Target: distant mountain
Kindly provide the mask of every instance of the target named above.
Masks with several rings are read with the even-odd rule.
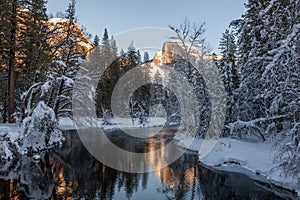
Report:
[[[169,63],[177,59],[184,58],[185,54],[184,48],[183,47],[181,43],[176,41],[177,42],[166,42],[163,44],[162,51],[156,53],[152,62],[156,65],[159,66]],[[192,48],[191,54],[195,56],[195,57],[202,56],[203,56],[203,59],[208,60],[213,60],[211,59],[220,60],[224,57],[222,55],[208,54],[203,55],[200,51],[200,50],[196,48]]]

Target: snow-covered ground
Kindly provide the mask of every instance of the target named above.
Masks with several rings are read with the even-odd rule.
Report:
[[[299,196],[300,192],[300,186],[296,179],[289,177],[285,177],[281,169],[276,167],[277,166],[274,162],[277,151],[272,142],[252,143],[230,138],[219,138],[216,142],[216,144],[210,153],[206,157],[202,158],[199,155],[199,161],[206,165],[218,170],[227,171],[233,171],[242,173],[247,174],[251,174],[255,178],[256,174],[262,175],[266,177],[269,181],[277,185],[290,189],[295,190]],[[176,134],[175,139],[178,145],[179,146],[192,151],[199,152],[204,139],[194,138],[183,132]]]
[[[100,118],[98,120],[98,125],[105,130],[113,130],[118,128],[123,129],[131,129],[145,127],[159,127],[164,126],[165,122],[165,118],[154,117],[146,120],[145,121],[144,125],[139,123],[139,119],[137,118],[132,120],[131,118],[116,118],[108,119],[107,122],[109,123],[104,123],[104,119]],[[69,118],[60,118],[58,122],[59,126],[58,127],[62,130],[74,130],[77,128],[76,127],[73,121]]]
[[[165,118],[161,118],[155,117],[154,118],[150,118],[147,123],[143,124],[145,125],[139,124],[138,119],[135,119],[133,123],[131,118],[119,118],[107,120],[110,124],[108,124],[104,125],[104,120],[100,118],[98,119],[99,121],[98,123],[100,127],[106,130],[113,130],[119,128],[124,129],[128,129],[146,127],[160,127],[164,126],[165,122]],[[17,137],[17,135],[21,134],[22,130],[22,126],[20,126],[16,124],[0,124],[0,133],[9,133],[13,138],[13,139]],[[58,126],[60,130],[75,130],[76,128],[72,119],[68,118],[60,118],[58,121]]]

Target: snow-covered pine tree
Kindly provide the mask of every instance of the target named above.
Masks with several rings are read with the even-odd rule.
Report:
[[[266,138],[270,137],[279,138],[278,143],[282,148],[279,161],[284,168],[287,174],[299,177],[299,139],[299,135],[300,131],[299,126],[300,121],[299,117],[300,103],[299,99],[300,71],[300,53],[299,49],[300,33],[300,13],[299,9],[300,3],[298,0],[289,0],[285,1],[275,0],[269,0],[259,1],[249,0],[246,7],[248,9],[242,19],[234,22],[233,25],[237,25],[238,29],[241,55],[239,62],[241,69],[242,78],[239,90],[239,110],[238,121],[232,124],[236,129],[245,128],[254,128],[248,133],[254,133],[254,129]],[[290,141],[283,145],[282,141]]]
[[[276,34],[270,39],[271,43],[275,46],[268,53],[272,58],[264,70],[262,78],[270,81],[264,83],[264,88],[272,88],[269,92],[265,94],[266,98],[271,98],[269,110],[269,115],[274,116],[282,115],[283,117],[278,120],[273,121],[275,127],[278,127],[283,130],[280,134],[281,138],[278,143],[282,147],[279,157],[280,166],[285,170],[286,175],[297,177],[300,183],[300,172],[299,168],[300,158],[300,147],[299,143],[300,135],[300,57],[300,50],[299,46],[300,38],[300,9],[299,11],[300,2],[296,0],[291,0],[289,1],[274,1],[271,15],[277,14],[276,15],[268,18],[267,23]],[[282,141],[288,141],[283,145]]]
[[[45,102],[48,106],[52,107],[57,117],[64,116],[71,117],[71,95],[73,87],[75,77],[83,58],[85,58],[85,52],[78,48],[78,44],[82,41],[82,36],[76,24],[77,20],[75,16],[76,12],[76,1],[72,0],[70,3],[66,12],[67,22],[64,26],[65,30],[64,40],[62,42],[60,48],[60,52],[53,61],[53,63],[51,67],[51,71],[48,75],[48,81],[43,85],[47,84],[51,86],[47,92],[49,93],[48,98]]]
[[[97,116],[99,117],[103,117],[108,118],[111,116],[110,101],[113,89],[116,82],[116,78],[118,78],[120,73],[119,72],[119,68],[118,63],[116,59],[117,55],[117,48],[116,43],[114,39],[110,40],[109,37],[107,28],[105,28],[104,31],[101,43],[100,55],[102,60],[104,61],[103,64],[103,68],[105,69],[104,73],[99,81],[99,83],[96,92],[96,98]]]
[[[268,2],[266,1],[259,1],[249,0],[246,6],[247,10],[242,19],[235,22],[236,24],[238,21],[238,32],[240,33],[238,42],[241,53],[241,57],[239,60],[238,65],[240,66],[242,75],[241,80],[241,86],[239,89],[239,114],[238,119],[243,121],[247,121],[259,117],[266,117],[266,109],[264,101],[259,94],[261,90],[261,78],[264,59],[263,53],[264,45],[260,36],[260,32],[264,32],[263,20],[258,16],[260,12],[266,7],[266,3],[262,4],[262,2]]]
[[[256,128],[261,132],[268,136],[273,132],[279,132],[283,130],[284,122],[286,118],[291,118],[284,107],[289,106],[291,102],[294,102],[296,97],[290,98],[294,92],[291,90],[296,89],[297,78],[289,78],[292,77],[297,77],[298,64],[297,58],[299,54],[293,44],[298,42],[297,13],[293,4],[297,4],[297,2],[289,1],[275,1],[277,0],[259,2],[249,0],[247,7],[248,9],[243,19],[239,21],[239,31],[241,34],[239,38],[240,44],[241,58],[238,63],[241,67],[241,75],[242,73],[241,85],[239,89],[239,120],[246,121],[256,120],[256,124],[261,124]],[[289,18],[286,17],[289,12]]]
[[[135,67],[138,63],[138,58],[139,60],[138,56],[137,51],[134,45],[134,43],[132,40],[130,44],[128,47],[127,53],[126,56],[126,61],[127,59],[129,69]]]
[[[75,1],[73,0],[68,7],[66,15],[67,19],[62,19],[53,25],[55,27],[51,29],[51,46],[53,47],[52,51],[53,60],[50,69],[47,73],[46,80],[33,84],[24,94],[22,99],[25,108],[24,117],[31,116],[32,112],[40,100],[45,101],[46,105],[54,110],[56,117],[65,116],[71,117],[71,95],[75,76],[83,58],[86,56],[86,49],[83,49],[80,45],[81,42],[86,42],[84,37],[76,24],[75,11]],[[61,37],[57,37],[59,33]],[[56,39],[61,38],[63,39]]]
[[[237,53],[237,46],[235,37],[233,32],[226,29],[224,33],[222,33],[222,36],[220,40],[219,49],[222,54],[227,54],[235,56]]]
[[[237,63],[237,46],[233,32],[231,32],[227,29],[222,35],[219,46],[220,52],[222,53],[223,57],[221,61],[219,61],[218,66],[221,72],[227,94],[228,99],[227,100],[227,111],[226,124],[233,122],[236,116],[236,113],[234,113],[236,100],[236,93],[235,95],[236,90],[239,86],[239,82],[238,71],[236,61]]]
[[[17,71],[16,84],[18,86],[16,91],[19,104],[22,102],[20,97],[23,92],[29,89],[33,84],[45,81],[47,72],[52,61],[51,46],[48,41],[52,33],[48,25],[48,18],[46,12],[46,1],[42,0],[31,0],[29,1],[24,1],[28,4],[25,8],[29,9],[27,11],[25,10],[19,14],[20,18],[25,22],[26,26],[19,31],[19,37],[26,38],[20,50],[19,54],[23,55],[22,60],[22,65],[21,69]],[[19,112],[22,112],[23,116],[25,114],[24,105]]]
[[[103,105],[101,99],[98,95],[102,95],[102,91],[98,84],[100,73],[105,70],[105,64],[104,66],[105,61],[102,56],[101,47],[97,47],[87,56],[87,61],[83,63],[80,67],[80,71],[77,75],[75,89],[73,93],[73,98],[72,102],[74,106],[73,112],[77,117],[75,118],[76,122],[76,125],[81,126],[97,126],[97,123],[90,119],[90,115],[91,116],[95,115],[95,99],[96,97],[96,104],[97,108],[96,113],[97,114],[101,115],[97,112],[102,112],[101,107]]]
[[[102,51],[103,55],[102,55],[105,60],[105,65],[106,67],[110,65],[113,60],[112,59],[112,54],[110,40],[109,38],[107,29],[105,27],[104,32],[101,43]]]
[[[111,46],[112,60],[115,61],[118,57],[118,49],[116,41],[113,36],[111,36],[110,45]]]
[[[10,122],[14,121],[13,116],[14,112],[21,112],[21,103],[20,98],[23,92],[29,88],[34,82],[38,82],[44,78],[45,71],[49,63],[51,62],[50,47],[46,40],[49,38],[49,30],[47,26],[46,3],[44,0],[29,0],[23,1],[15,0],[1,1],[1,17],[0,21],[1,25],[1,49],[1,64],[4,70],[2,71],[3,79],[1,80],[8,80],[9,84],[3,84],[3,90],[7,90],[9,92],[3,92],[5,99],[10,99],[9,110]],[[7,112],[4,108],[3,115],[3,120],[7,120]],[[4,100],[3,104],[7,104],[6,100]]]

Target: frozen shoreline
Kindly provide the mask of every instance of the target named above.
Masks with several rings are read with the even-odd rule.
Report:
[[[287,177],[287,179],[283,174],[282,176],[283,172],[280,168],[276,168],[276,164],[273,162],[277,151],[274,146],[271,142],[257,143],[253,143],[241,141],[236,139],[228,138],[221,138],[216,141],[217,142],[213,149],[206,157],[202,159],[199,156],[199,161],[205,165],[214,169],[222,171],[235,172],[243,173],[250,177],[255,179],[259,176],[263,176],[264,178],[272,183],[281,187],[296,191],[299,197],[300,193],[300,186],[299,186],[296,178]],[[198,153],[203,143],[204,139],[195,138],[189,136],[185,133],[176,133],[175,140],[177,141],[177,145],[185,149],[193,151]]]

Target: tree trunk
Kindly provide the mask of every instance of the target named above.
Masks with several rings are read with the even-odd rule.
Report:
[[[63,78],[61,81],[58,90],[59,88],[57,95],[54,106],[54,109],[53,109],[55,113],[56,117],[57,118],[58,118],[59,110],[60,103],[60,99],[59,99],[62,94],[64,87],[64,83],[65,85]]]
[[[9,66],[8,64],[9,72],[8,85],[9,85],[8,89],[9,99],[8,113],[9,123],[14,123],[15,121],[13,114],[14,114],[15,104],[15,98],[14,100],[15,90],[14,80],[15,70],[15,48],[16,40],[17,16],[16,6],[17,2],[18,1],[14,0],[12,3],[12,7],[11,26],[12,26],[10,32],[10,42],[9,61]]]
[[[3,119],[3,123],[7,123],[7,94],[5,94],[5,98],[3,106],[3,113],[2,117]]]

